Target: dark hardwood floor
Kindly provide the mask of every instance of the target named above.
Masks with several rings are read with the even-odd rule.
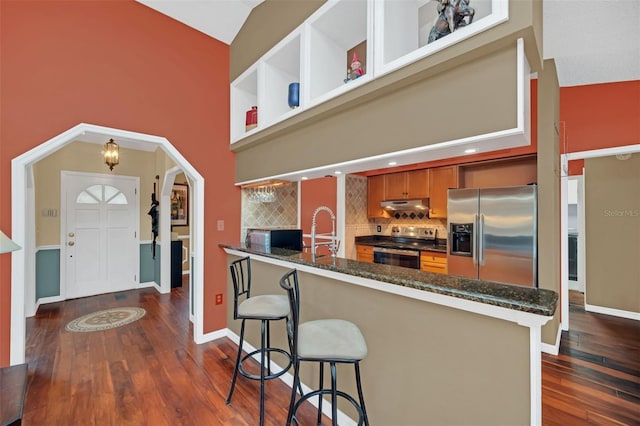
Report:
[[[27,320],[27,361],[29,365],[29,379],[23,425],[257,425],[259,416],[259,383],[239,378],[231,406],[225,404],[235,358],[236,345],[226,338],[200,345],[193,344],[188,317],[188,293],[186,285],[163,296],[151,288],[66,301],[41,306],[36,316]],[[586,312],[574,293],[571,305],[571,330],[563,333],[559,356],[542,355],[543,424],[548,426],[565,425],[640,425],[640,327],[639,322]],[[107,331],[88,333],[70,333],[63,328],[70,321],[87,313],[118,306],[140,306],[148,311],[143,318],[131,324]],[[266,425],[281,425],[285,422],[290,390],[283,382],[273,380],[267,383]],[[301,412],[301,425],[314,424],[315,409],[308,404]]]
[[[543,403],[542,412],[543,424],[548,426],[565,425],[640,425],[640,322],[600,314],[585,312],[582,293],[570,291],[570,331],[563,332],[558,356],[542,354],[542,389]]]
[[[231,404],[227,406],[225,401],[231,380],[237,346],[227,338],[200,345],[194,344],[188,315],[188,293],[186,280],[184,287],[173,289],[172,294],[162,295],[153,289],[143,289],[72,300],[40,306],[36,316],[27,320],[27,342],[26,355],[29,366],[29,381],[24,410],[23,425],[257,425],[259,418],[259,382],[239,377]],[[146,316],[135,322],[112,330],[86,333],[65,332],[65,325],[75,318],[96,311],[119,306],[139,306],[147,310]],[[287,416],[290,388],[277,379],[266,383],[265,425],[283,425]],[[299,411],[303,424],[314,424],[316,409],[308,404]]]

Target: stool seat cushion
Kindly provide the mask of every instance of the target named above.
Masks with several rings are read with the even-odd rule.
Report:
[[[299,325],[298,334],[298,354],[301,358],[310,359],[361,360],[365,358],[367,354],[367,346],[364,338],[358,327],[354,324],[348,321],[337,319],[325,319],[321,320],[311,321]]]
[[[288,316],[290,312],[290,307],[288,297],[285,295],[259,295],[248,298],[238,305],[238,318],[259,319],[279,319]]]

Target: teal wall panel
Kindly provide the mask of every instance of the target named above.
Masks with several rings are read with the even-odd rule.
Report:
[[[48,249],[38,250],[36,253],[36,301],[41,298],[49,297],[60,296],[60,251],[59,247],[54,249]]]
[[[60,248],[53,249],[41,249],[36,252],[36,301],[42,298],[60,296]],[[152,244],[140,244],[140,283],[151,282],[160,283],[160,246],[156,245],[156,255],[154,260],[152,254]]]
[[[160,244],[156,244],[155,260],[153,257],[152,244],[150,243],[140,245],[140,283],[154,282],[159,285],[160,283],[160,265],[161,249]]]

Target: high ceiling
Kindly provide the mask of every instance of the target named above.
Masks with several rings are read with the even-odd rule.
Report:
[[[555,58],[559,81],[561,87],[633,80],[640,80],[640,0],[543,0],[543,50],[545,59]],[[227,44],[231,43],[254,7],[264,0],[137,0],[148,6]]]

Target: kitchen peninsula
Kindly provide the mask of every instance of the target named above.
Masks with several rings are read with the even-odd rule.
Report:
[[[302,321],[335,317],[353,321],[361,328],[370,351],[362,366],[364,392],[372,424],[414,425],[419,424],[506,424],[519,425],[540,423],[541,392],[540,369],[540,328],[554,315],[558,295],[553,291],[472,280],[406,268],[362,262],[328,256],[312,258],[310,254],[272,248],[268,253],[243,246],[221,244],[230,260],[249,255],[252,259],[252,272],[255,281],[254,294],[279,292],[278,281],[287,270],[295,268],[299,271]],[[285,328],[272,330],[272,338],[277,345],[286,347]],[[230,329],[237,334],[240,328],[233,320],[233,306],[228,301],[227,316]],[[309,368],[301,373],[303,383],[313,384],[314,372]],[[340,374],[349,392],[355,392],[346,371]],[[255,347],[258,343],[258,332],[247,337]],[[349,408],[340,404],[339,408],[352,417]]]

